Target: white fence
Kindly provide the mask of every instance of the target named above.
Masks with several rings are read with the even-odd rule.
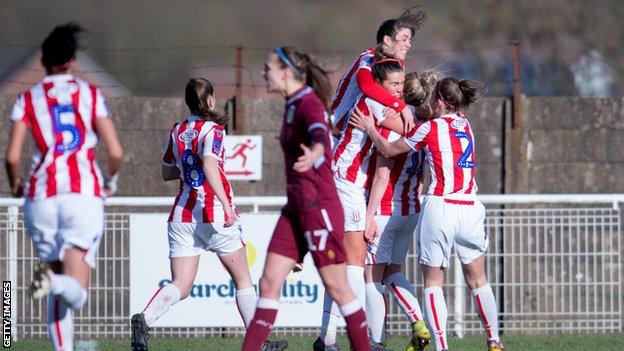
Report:
[[[622,282],[623,278],[621,253],[620,204],[624,202],[624,195],[484,195],[479,198],[487,207],[486,225],[491,241],[487,261],[487,272],[499,304],[501,329],[505,332],[536,333],[577,332],[621,332],[623,328]],[[76,314],[76,334],[79,339],[100,338],[124,338],[129,336],[129,212],[165,212],[172,201],[171,197],[155,198],[112,198],[107,201],[106,228],[99,252],[98,266],[91,279],[90,298],[84,309]],[[24,230],[20,199],[0,199],[0,269],[4,279],[13,281],[13,331],[16,338],[46,337],[45,304],[31,300],[27,293],[35,258],[30,240]],[[473,309],[471,298],[464,284],[460,266],[454,261],[447,274],[445,291],[449,308],[449,331],[460,336],[481,331],[481,325]],[[168,337],[197,337],[243,334],[242,328],[157,328],[151,334]],[[239,207],[255,212],[265,209],[276,211],[286,200],[282,197],[240,197],[235,201]],[[388,333],[403,334],[409,331],[408,324],[393,301],[389,301]],[[413,246],[406,259],[405,272],[422,294],[421,281]],[[280,328],[278,332],[301,335],[317,333],[315,328]]]

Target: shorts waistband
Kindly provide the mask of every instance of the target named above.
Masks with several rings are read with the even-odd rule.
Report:
[[[445,198],[444,201],[446,203],[458,205],[474,205],[475,202],[472,200],[458,200]]]

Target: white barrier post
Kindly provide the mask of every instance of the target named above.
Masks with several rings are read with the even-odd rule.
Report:
[[[11,312],[12,338],[13,341],[17,341],[17,305],[16,301],[17,277],[18,259],[17,261],[18,243],[17,235],[18,229],[18,216],[19,210],[18,206],[11,206],[7,208],[7,261],[8,279],[11,283],[12,287],[11,292]]]
[[[462,268],[459,258],[456,255],[454,258],[454,265],[453,269],[454,277],[454,285],[455,283],[454,292],[454,310],[455,318],[454,331],[456,335],[460,339],[464,337],[463,323],[464,317],[465,295],[465,287]]]

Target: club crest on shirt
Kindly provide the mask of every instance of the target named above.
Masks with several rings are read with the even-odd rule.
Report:
[[[179,140],[185,143],[189,143],[192,140],[196,138],[197,138],[198,134],[197,131],[193,130],[189,130],[182,133],[179,136]]]
[[[76,83],[68,82],[70,83],[62,84],[58,84],[49,89],[47,92],[48,97],[52,99],[56,99],[60,96],[70,96],[76,93],[79,89],[78,85]]]
[[[454,122],[451,123],[451,127],[458,130],[463,129],[467,126],[467,122],[465,118],[458,118],[452,121]]]
[[[286,123],[291,124],[294,119],[295,111],[296,109],[294,105],[289,107],[286,116]]]

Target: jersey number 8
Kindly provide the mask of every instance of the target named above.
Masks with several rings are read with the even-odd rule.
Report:
[[[184,182],[189,186],[195,188],[200,186],[204,183],[205,179],[204,173],[202,169],[202,163],[198,155],[193,153],[191,149],[186,149],[182,155],[181,160],[183,167]]]

